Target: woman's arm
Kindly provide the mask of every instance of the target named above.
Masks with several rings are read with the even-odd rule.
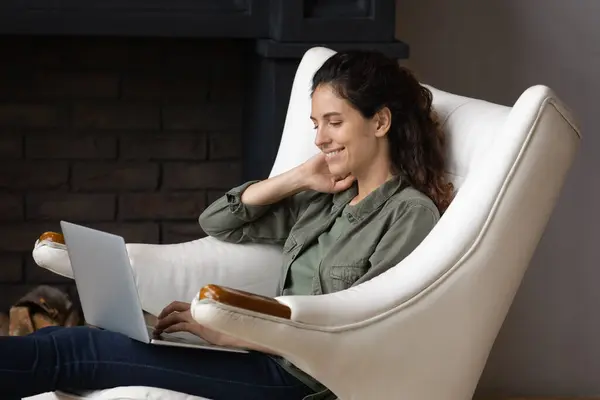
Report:
[[[287,239],[290,231],[300,215],[315,198],[325,193],[335,193],[349,188],[354,180],[353,176],[335,177],[329,171],[323,154],[318,154],[299,166],[279,175],[263,181],[250,182],[231,190],[208,207],[199,218],[202,229],[209,235],[225,241],[237,243],[250,242],[281,244]]]
[[[302,210],[307,206],[310,197],[317,194],[313,192],[305,192],[309,188],[305,183],[304,174],[301,167],[297,167],[280,175],[261,181],[253,181],[232,189],[209,206],[199,217],[199,223],[204,232],[221,240],[237,243],[246,242],[255,242],[279,244],[284,242]]]
[[[305,175],[302,171],[301,167],[298,167],[266,180],[257,182],[247,187],[242,194],[241,199],[242,203],[249,206],[263,206],[275,204],[286,198],[308,189],[308,186],[306,182]]]

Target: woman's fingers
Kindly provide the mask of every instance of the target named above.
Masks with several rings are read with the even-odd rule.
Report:
[[[342,191],[347,189],[351,186],[355,179],[353,175],[349,175],[344,178],[345,179],[338,180],[335,182],[334,187],[334,191],[337,192]]]
[[[161,311],[157,318],[161,319],[174,312],[179,312],[186,311],[190,309],[190,303],[187,303],[179,301],[175,301],[171,303]]]
[[[163,318],[159,319],[155,327],[155,330],[160,332],[160,331],[164,330],[170,326],[180,322],[185,322],[188,320],[185,313],[175,312],[170,314]]]
[[[170,326],[163,331],[166,333],[185,332],[194,333],[192,329],[192,324],[188,322],[180,322]]]

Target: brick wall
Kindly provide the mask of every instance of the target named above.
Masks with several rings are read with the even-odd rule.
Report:
[[[73,290],[71,283],[36,266],[31,257],[32,246],[39,235],[46,230],[60,231],[58,221],[65,219],[123,235],[128,242],[175,243],[205,236],[197,224],[197,218],[205,206],[241,180],[240,171],[243,62],[240,42],[221,40],[64,38],[30,38],[0,37],[0,248],[0,311],[4,310],[30,288],[41,283],[52,283]]]

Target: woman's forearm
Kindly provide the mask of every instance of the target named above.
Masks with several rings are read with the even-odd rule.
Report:
[[[251,343],[245,341],[225,334],[221,334],[218,345],[245,349],[257,351],[270,354],[277,355],[273,350]]]
[[[286,172],[276,176],[256,183],[248,187],[242,194],[241,199],[242,203],[249,205],[268,205],[276,203],[283,199],[294,195],[308,188],[305,181],[305,175],[300,167],[296,167]]]

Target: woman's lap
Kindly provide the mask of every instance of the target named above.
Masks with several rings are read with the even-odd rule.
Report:
[[[0,338],[0,392],[24,396],[54,390],[72,390],[101,389],[119,386],[150,386],[168,389],[213,399],[288,399],[301,398],[312,391],[280,367],[272,358],[262,353],[252,352],[248,354],[150,345],[133,340],[123,335],[93,328],[76,327],[72,328],[47,328],[25,337]]]

